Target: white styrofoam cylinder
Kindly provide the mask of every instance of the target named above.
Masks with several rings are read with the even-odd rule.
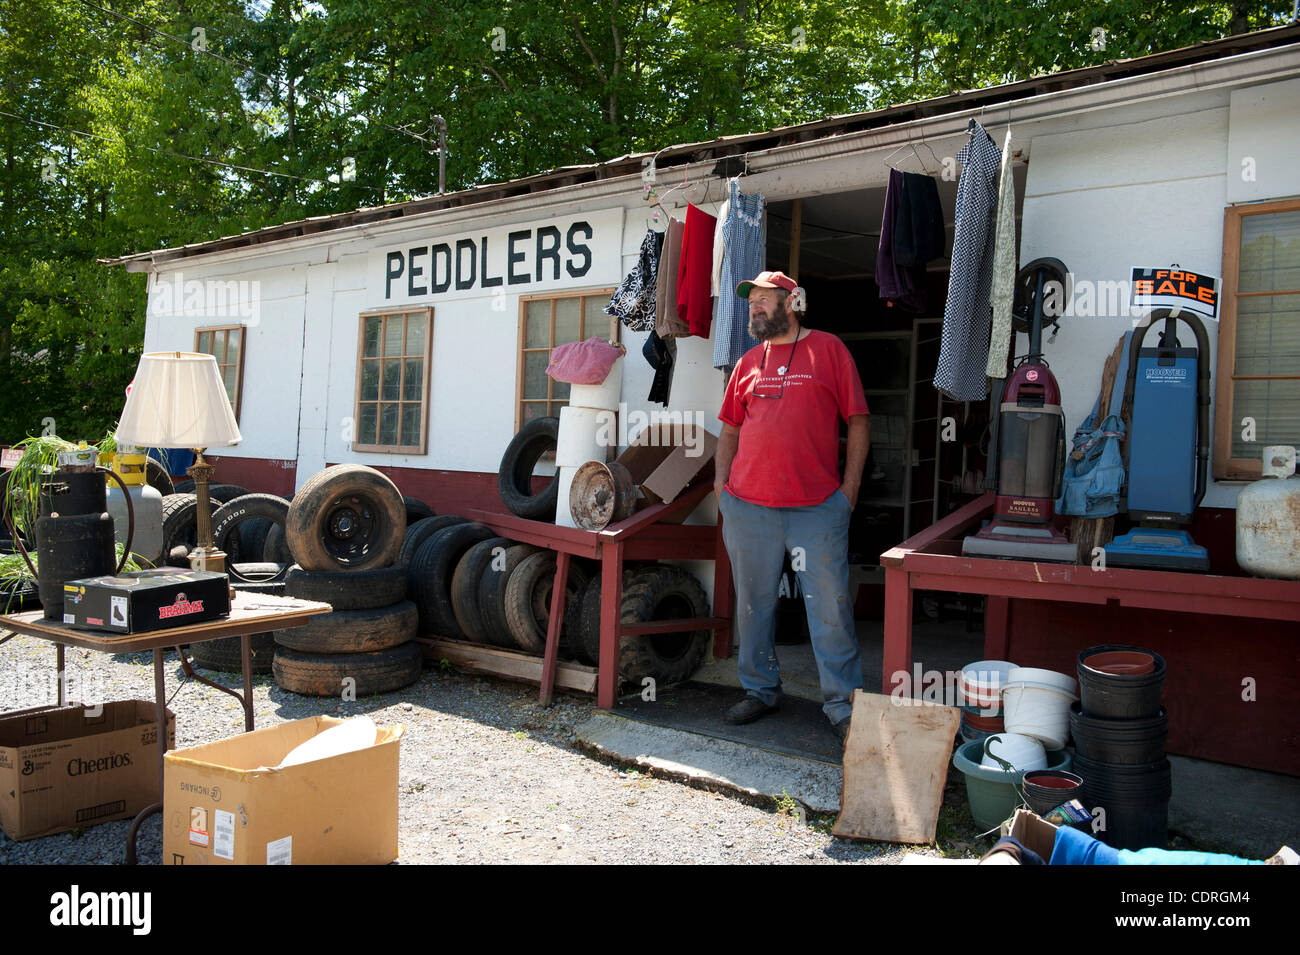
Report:
[[[597,385],[587,385],[571,384],[569,403],[570,407],[616,410],[620,402],[623,372],[623,357],[616,360],[604,381]]]
[[[577,525],[572,516],[570,505],[570,491],[576,474],[578,470],[578,466],[560,466],[559,471],[559,484],[555,522],[557,526],[577,528]]]
[[[556,466],[575,468],[589,461],[595,460],[603,462],[607,460],[607,447],[611,442],[617,445],[618,435],[615,411],[594,408],[566,406],[560,409],[556,456]]]

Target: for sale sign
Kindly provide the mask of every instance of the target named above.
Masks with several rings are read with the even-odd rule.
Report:
[[[1131,304],[1138,309],[1171,308],[1188,311],[1209,319],[1216,319],[1219,294],[1219,278],[1175,267],[1155,268],[1133,267],[1131,283]]]

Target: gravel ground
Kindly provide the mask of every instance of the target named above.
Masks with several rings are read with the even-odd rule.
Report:
[[[365,713],[382,725],[404,723],[399,792],[399,863],[895,863],[907,850],[880,844],[860,844],[830,837],[830,818],[805,820],[795,804],[759,806],[597,761],[576,749],[574,734],[593,709],[590,699],[562,696],[550,709],[538,705],[535,687],[433,668],[409,688],[351,703],[298,696],[278,688],[269,675],[254,678],[256,725],[261,728],[322,713],[343,716]],[[151,699],[153,686],[151,654],[108,655],[68,648],[70,697],[102,700]],[[19,843],[0,833],[0,864],[121,863],[127,820]],[[18,636],[0,646],[0,710],[53,703],[54,647],[40,640]],[[172,699],[179,748],[216,740],[242,731],[242,710],[233,698],[191,683]],[[138,842],[139,861],[156,864],[161,858],[161,814],[143,824]],[[940,819],[941,843],[962,852],[968,829],[946,808]],[[173,652],[167,662],[169,695],[174,692],[182,676]],[[239,675],[203,673],[238,689]],[[948,804],[955,801],[950,778]]]

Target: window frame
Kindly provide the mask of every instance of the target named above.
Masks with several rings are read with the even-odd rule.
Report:
[[[1214,443],[1212,451],[1212,472],[1214,480],[1249,481],[1259,479],[1262,473],[1262,459],[1235,458],[1231,456],[1235,417],[1233,412],[1234,382],[1238,380],[1296,380],[1299,376],[1234,376],[1237,326],[1237,301],[1239,294],[1250,296],[1300,294],[1299,290],[1238,293],[1242,224],[1244,217],[1300,211],[1300,197],[1225,207],[1223,247],[1223,277],[1220,307],[1214,394]]]
[[[381,317],[380,337],[381,351],[388,317],[423,313],[425,320],[425,335],[422,359],[424,372],[420,399],[421,417],[419,441],[417,445],[396,445],[364,444],[355,438],[350,445],[351,451],[387,454],[427,455],[430,414],[431,369],[434,320],[434,307],[430,305],[367,310],[359,313],[354,390],[354,428],[360,428],[362,397],[361,396],[364,355],[365,326],[368,318]],[[399,396],[404,390],[405,360],[415,356],[402,352],[403,366],[399,383]],[[381,355],[380,395],[382,395],[382,361],[385,356]],[[414,404],[398,398],[398,404]],[[386,402],[381,400],[376,402],[381,408]]]
[[[546,403],[548,412],[557,401],[567,405],[568,399],[554,397],[554,380],[547,376],[547,398],[524,398],[522,394],[525,370],[525,355],[530,352],[553,351],[557,346],[555,342],[556,302],[572,298],[603,297],[608,300],[616,289],[611,286],[556,292],[543,292],[519,296],[519,307],[516,353],[515,429],[516,433],[524,426],[524,408],[527,403]],[[544,349],[540,347],[525,348],[529,302],[542,301],[551,301],[549,339],[551,344]],[[617,345],[621,340],[621,324],[617,317],[606,314],[602,311],[597,314],[609,320],[609,333],[606,337]],[[592,338],[592,331],[582,316],[584,330],[580,333]]]
[[[236,323],[223,325],[197,327],[194,331],[194,349],[196,353],[213,355],[217,362],[224,389],[224,367],[232,366],[236,369],[235,396],[231,406],[238,424],[242,405],[242,388],[244,381],[244,358],[247,341],[248,326]],[[240,331],[240,342],[237,359],[233,362],[223,362],[221,357],[228,357],[229,349],[229,335],[226,336],[226,355],[219,357],[212,352],[201,350],[199,342],[200,336],[205,333],[213,334],[222,331],[228,332],[233,330]]]

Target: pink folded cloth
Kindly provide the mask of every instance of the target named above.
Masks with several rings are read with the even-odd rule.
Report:
[[[548,375],[555,380],[574,384],[593,385],[602,383],[608,375],[614,364],[625,352],[624,347],[593,336],[585,341],[562,344],[552,349],[550,362],[546,370]]]

